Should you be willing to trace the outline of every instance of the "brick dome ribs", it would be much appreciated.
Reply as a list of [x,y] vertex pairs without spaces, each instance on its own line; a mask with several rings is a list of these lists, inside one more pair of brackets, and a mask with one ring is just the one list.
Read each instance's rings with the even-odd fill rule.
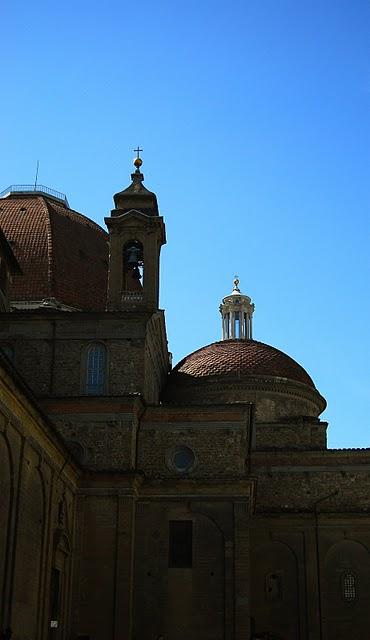
[[211,376],[238,376],[272,376],[285,378],[315,387],[313,381],[303,368],[289,356],[272,346],[253,340],[223,340],[202,348],[185,357],[174,369],[171,375],[175,377],[179,374],[185,374],[193,378],[203,378]]
[[326,405],[325,399],[318,392],[311,378],[303,368],[289,356],[274,347],[254,340],[244,339],[229,339],[214,343],[204,347],[187,356],[170,372],[162,397],[164,403],[185,404],[227,404],[231,402],[256,403],[258,414],[271,421],[277,421],[288,416],[317,416],[323,411]]
[[27,194],[23,196],[11,196],[0,200],[0,224],[22,268],[23,275],[15,276],[11,289],[11,302],[35,302],[55,298],[57,302],[78,310],[89,311],[104,311],[106,304],[108,253],[108,235],[99,225],[61,203],[45,196]]

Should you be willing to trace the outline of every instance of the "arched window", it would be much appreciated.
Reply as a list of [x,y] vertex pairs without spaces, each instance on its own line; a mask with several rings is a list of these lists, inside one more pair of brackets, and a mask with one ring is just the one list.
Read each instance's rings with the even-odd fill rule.
[[127,243],[126,243],[123,249],[124,279],[123,287],[125,291],[137,292],[141,292],[143,287],[144,265],[144,255],[143,246],[141,242],[137,240],[133,240]]
[[356,581],[355,577],[352,573],[348,572],[343,573],[341,583],[342,581],[342,595],[344,600],[348,602],[356,600]]
[[100,343],[94,343],[89,346],[87,350],[86,361],[86,381],[85,390],[88,395],[101,395],[105,393],[106,387],[106,363],[107,359],[105,346]]

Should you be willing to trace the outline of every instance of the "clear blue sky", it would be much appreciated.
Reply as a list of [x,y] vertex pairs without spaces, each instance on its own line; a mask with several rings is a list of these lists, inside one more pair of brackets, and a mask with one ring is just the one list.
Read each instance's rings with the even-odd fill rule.
[[329,404],[323,417],[330,421],[329,444],[335,447],[370,446],[369,212],[370,128],[370,3],[366,0],[315,0],[175,1],[105,2],[66,0],[60,3],[4,1],[2,11],[1,176],[2,185],[33,182],[36,162],[40,160],[39,182],[67,193],[71,206],[101,223],[112,207],[112,194],[128,184],[134,146],[143,146],[145,185],[156,192],[167,227],[168,245],[163,249],[161,303],[166,310],[169,340],[176,361],[200,346],[220,338],[219,301],[231,289],[233,274],[239,273],[242,290],[255,300],[254,338],[280,347],[305,366]]

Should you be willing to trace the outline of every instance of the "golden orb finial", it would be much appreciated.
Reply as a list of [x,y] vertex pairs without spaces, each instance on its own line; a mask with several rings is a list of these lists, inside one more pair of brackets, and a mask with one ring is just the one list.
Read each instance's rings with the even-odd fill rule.
[[239,291],[239,290],[238,286],[240,281],[239,280],[238,275],[235,275],[234,278],[233,282],[234,286],[234,290]]
[[138,146],[134,151],[135,151],[137,155],[133,163],[137,170],[139,170],[142,165],[143,162],[141,158],[140,157],[140,152],[144,151]]

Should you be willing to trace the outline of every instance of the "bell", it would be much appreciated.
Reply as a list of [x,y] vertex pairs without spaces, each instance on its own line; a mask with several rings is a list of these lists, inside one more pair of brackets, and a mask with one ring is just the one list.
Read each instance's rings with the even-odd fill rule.
[[132,268],[138,265],[138,251],[134,246],[127,251],[127,258],[126,260],[128,267]]
[[129,269],[131,269],[138,266],[141,255],[141,249],[134,245],[131,246],[126,249],[126,264]]
[[141,275],[139,270],[137,266],[136,266],[132,269],[131,274],[132,278],[136,280],[140,280],[141,279]]

